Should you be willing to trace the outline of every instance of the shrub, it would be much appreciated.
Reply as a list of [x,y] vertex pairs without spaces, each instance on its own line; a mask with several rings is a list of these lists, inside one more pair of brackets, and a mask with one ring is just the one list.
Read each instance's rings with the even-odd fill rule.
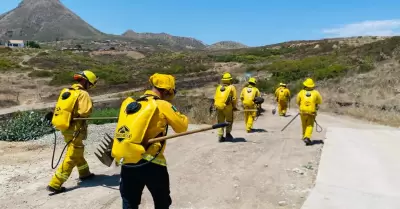
[[41,48],[39,44],[34,41],[27,41],[26,46],[32,48]]
[[[91,117],[118,117],[119,113],[119,108],[105,108],[103,109],[95,109],[92,114]],[[115,123],[118,121],[115,119],[110,119],[108,120],[89,120],[88,123],[91,124],[102,124],[111,123]]]
[[46,134],[52,133],[52,128],[43,118],[43,113],[31,111],[31,112],[16,112],[12,119],[7,120],[0,123],[0,141],[21,141],[34,140]]

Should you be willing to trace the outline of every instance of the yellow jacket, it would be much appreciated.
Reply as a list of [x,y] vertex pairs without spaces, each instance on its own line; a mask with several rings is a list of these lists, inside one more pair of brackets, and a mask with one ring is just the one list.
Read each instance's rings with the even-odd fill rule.
[[[93,108],[93,104],[89,94],[83,87],[81,84],[74,84],[70,87],[76,90],[79,90],[79,95],[76,102],[73,112],[73,116],[71,117],[75,118],[79,117],[84,118],[90,117],[92,113]],[[82,127],[81,131],[86,132],[87,126],[86,122],[82,120],[78,120],[80,121],[72,121],[69,129],[63,132],[65,134],[69,134],[74,132],[78,130]]]
[[227,106],[232,105],[233,108],[236,108],[237,106],[237,91],[234,85],[230,84],[231,85],[222,84],[220,85],[218,85],[217,89],[216,87],[216,92],[214,97],[214,101],[215,100],[219,99],[217,97],[219,90],[220,92],[221,87],[225,86],[225,87],[229,86],[231,89],[231,91],[228,97],[227,102]]
[[[240,96],[240,100],[241,98],[242,103],[246,100],[253,101],[255,97],[260,97],[261,94],[260,93],[259,89],[254,86],[250,84],[248,86],[243,89],[242,90]],[[247,94],[247,92],[250,87],[251,89],[253,94]],[[256,93],[253,93],[254,92]]]
[[[158,99],[160,100],[156,100],[157,106],[158,106],[156,111],[151,119],[144,137],[143,140],[144,141],[155,138],[161,134],[166,132],[166,126],[168,125],[177,133],[185,132],[188,128],[188,118],[184,115],[177,111],[177,110],[172,104],[167,101]],[[162,143],[158,142],[151,145],[146,149],[146,153],[143,155],[143,159],[148,160],[148,161],[152,159],[160,148]],[[164,151],[166,147],[166,141],[159,155],[151,162],[161,165],[166,166],[166,160],[164,156]],[[156,93],[150,90],[145,91],[145,95],[152,95],[158,97]]]
[[[287,101],[289,100],[291,96],[290,91],[288,88],[284,87],[278,87],[275,92],[275,95],[276,101]],[[280,91],[283,90],[282,94],[280,94]]]
[[300,91],[297,96],[296,102],[299,107],[299,109],[300,113],[305,114],[315,114],[318,110],[318,104],[319,106],[322,102],[322,98],[320,94],[317,90],[308,90],[304,89]]

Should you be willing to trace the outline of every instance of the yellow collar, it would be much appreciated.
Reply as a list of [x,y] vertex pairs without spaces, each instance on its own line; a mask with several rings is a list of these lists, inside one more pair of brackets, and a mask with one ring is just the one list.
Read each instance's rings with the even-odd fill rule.
[[73,84],[71,87],[71,88],[76,89],[84,89],[82,85],[80,84]]
[[160,99],[160,95],[157,93],[151,90],[146,90],[144,94],[147,95],[156,96],[154,97],[159,97]]

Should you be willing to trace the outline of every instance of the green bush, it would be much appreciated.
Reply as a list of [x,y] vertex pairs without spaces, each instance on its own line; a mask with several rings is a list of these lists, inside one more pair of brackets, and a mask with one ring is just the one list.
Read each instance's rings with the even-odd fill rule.
[[[119,108],[105,108],[103,109],[95,109],[92,114],[91,117],[118,117],[119,113]],[[98,124],[115,123],[118,121],[116,120],[111,119],[109,120],[89,120],[88,123],[91,124]]]
[[41,48],[39,44],[34,41],[27,41],[26,46],[32,48]]
[[12,70],[18,68],[20,68],[20,66],[16,63],[7,59],[3,58],[0,58],[0,71],[5,71]]
[[32,111],[30,112],[16,112],[12,119],[7,120],[0,123],[0,141],[21,141],[34,140],[46,134],[52,133],[52,127],[47,122],[43,120],[44,116],[43,112],[36,112]]

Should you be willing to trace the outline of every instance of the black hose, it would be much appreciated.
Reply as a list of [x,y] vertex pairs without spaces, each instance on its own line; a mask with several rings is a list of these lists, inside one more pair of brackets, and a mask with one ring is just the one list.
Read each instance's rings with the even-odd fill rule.
[[315,119],[316,128],[316,132],[321,133],[323,130],[323,128],[318,124],[316,120]]
[[52,169],[58,168],[57,167],[59,164],[61,160],[63,154],[66,148],[69,144],[69,143],[73,141],[74,140],[71,140],[68,142],[67,143],[64,147],[62,151],[58,160],[57,164],[54,167],[54,159],[56,147],[56,141],[57,139],[56,134],[56,130],[54,129],[53,128],[54,132],[53,130],[54,136],[54,144],[52,158],[51,165]]

